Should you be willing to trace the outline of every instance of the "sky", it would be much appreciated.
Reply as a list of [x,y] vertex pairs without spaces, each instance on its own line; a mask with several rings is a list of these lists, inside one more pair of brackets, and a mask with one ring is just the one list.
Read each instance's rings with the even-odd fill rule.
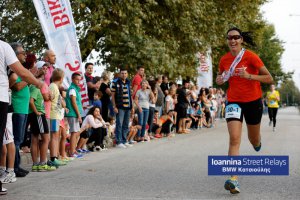
[[281,62],[283,71],[287,72],[291,71],[295,71],[294,74],[293,79],[297,87],[300,89],[300,0],[270,0],[270,2],[266,3],[261,9],[263,13],[264,18],[275,26],[276,33],[279,39],[285,42],[284,45],[285,50],[282,56]]

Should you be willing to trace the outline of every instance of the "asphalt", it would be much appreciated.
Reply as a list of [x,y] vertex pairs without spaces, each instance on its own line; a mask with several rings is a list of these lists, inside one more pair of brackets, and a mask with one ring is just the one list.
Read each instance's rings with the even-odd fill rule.
[[[228,148],[228,135],[225,121],[218,119],[216,128],[198,130],[186,135],[177,135],[173,138],[165,138],[135,145],[131,148],[121,149],[112,148],[107,151],[91,153],[80,159],[74,161],[54,172],[31,172],[26,178],[20,178],[14,183],[4,185],[8,190],[8,195],[0,197],[2,199],[20,200],[33,199],[49,200],[54,199],[83,199],[88,200],[105,199],[139,199],[143,200],[154,199],[248,199],[300,199],[300,149],[299,145],[300,137],[300,117],[299,112],[294,106],[278,110],[277,132],[273,132],[272,128],[268,126],[268,116],[263,116],[261,129],[262,133],[262,149],[258,153],[254,151],[247,138],[245,127],[243,133],[240,151],[241,155],[288,155],[290,161],[289,176],[241,176],[239,180],[241,187],[241,193],[237,195],[232,195],[223,188],[224,181],[229,177],[223,176],[208,176],[208,155],[226,155]],[[29,170],[31,166],[29,154],[22,156],[23,166]]]

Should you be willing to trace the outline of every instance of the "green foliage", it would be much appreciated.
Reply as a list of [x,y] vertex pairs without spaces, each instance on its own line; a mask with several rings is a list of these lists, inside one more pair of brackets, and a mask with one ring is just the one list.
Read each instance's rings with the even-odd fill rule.
[[282,104],[284,104],[288,106],[295,105],[300,105],[300,92],[298,88],[296,86],[293,80],[289,79],[287,79],[281,83],[280,86],[279,91],[281,96],[281,100]]
[[[192,0],[130,0],[126,1],[116,0],[71,0],[71,4],[77,28],[77,32],[83,60],[84,62],[93,49],[101,54],[97,61],[107,66],[109,70],[115,71],[120,63],[127,65],[129,72],[133,74],[137,65],[144,64],[148,76],[154,76],[158,74],[166,74],[171,79],[188,76],[192,78],[196,76],[195,53],[207,51],[208,47],[212,48],[214,71],[214,77],[217,72],[219,58],[227,51],[225,36],[227,29],[233,26],[237,26],[243,30],[252,30],[258,37],[254,38],[260,48],[256,49],[262,57],[267,66],[271,66],[271,71],[275,76],[277,80],[282,80],[285,75],[281,70],[279,61],[283,50],[281,46],[282,42],[276,39],[274,29],[262,20],[259,8],[267,0],[210,0],[206,1]],[[2,37],[9,42],[17,41],[22,42],[27,49],[38,53],[42,52],[47,46],[33,3],[29,0],[18,1],[6,0],[0,0],[0,8],[2,19]],[[277,47],[270,52],[269,47]]]

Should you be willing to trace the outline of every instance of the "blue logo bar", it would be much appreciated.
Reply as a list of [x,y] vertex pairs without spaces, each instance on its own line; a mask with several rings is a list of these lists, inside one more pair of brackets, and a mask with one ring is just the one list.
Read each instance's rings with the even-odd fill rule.
[[289,175],[289,156],[208,156],[208,175],[264,175],[268,176],[281,175]]

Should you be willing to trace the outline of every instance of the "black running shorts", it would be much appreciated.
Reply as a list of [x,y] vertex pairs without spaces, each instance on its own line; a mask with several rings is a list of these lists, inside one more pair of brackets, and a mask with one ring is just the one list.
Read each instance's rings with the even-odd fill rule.
[[[261,121],[263,110],[263,104],[261,99],[259,99],[249,102],[228,102],[226,105],[226,106],[225,112],[227,112],[228,108],[229,105],[234,104],[238,105],[241,109],[241,113],[240,118],[230,117],[230,116],[227,118],[226,119],[227,122],[232,121],[239,121],[243,122],[243,117],[245,118],[246,124],[251,125],[256,125],[260,123]],[[226,117],[226,113],[225,114]]]
[[30,130],[33,135],[43,134],[47,134],[49,133],[49,129],[48,124],[46,119],[45,114],[39,115],[34,114],[36,113],[31,113],[28,115],[28,119],[30,124]]

